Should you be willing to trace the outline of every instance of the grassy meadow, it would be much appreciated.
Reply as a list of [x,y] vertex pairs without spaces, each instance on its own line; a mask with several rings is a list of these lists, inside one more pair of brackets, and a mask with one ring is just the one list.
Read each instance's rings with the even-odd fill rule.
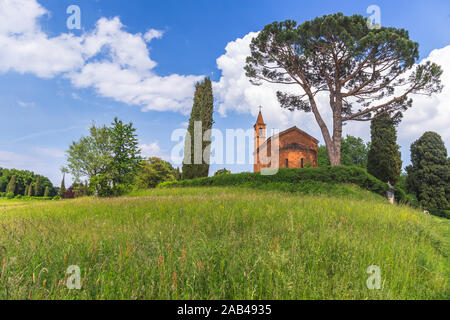
[[[111,199],[87,198],[63,201],[16,203],[17,207],[0,204],[0,299],[446,299],[450,298],[447,284],[449,277],[449,221],[429,216],[405,206],[391,206],[381,197],[348,185],[335,195],[314,196],[298,193],[227,187],[159,189],[132,193],[126,197]],[[82,290],[66,289],[66,270],[72,264],[81,268]],[[365,284],[370,275],[366,271],[371,264],[381,267],[382,285],[381,290],[369,290]]]

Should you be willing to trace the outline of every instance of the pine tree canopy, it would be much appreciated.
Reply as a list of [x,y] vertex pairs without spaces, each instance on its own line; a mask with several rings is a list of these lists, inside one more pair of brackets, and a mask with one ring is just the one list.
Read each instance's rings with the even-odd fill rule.
[[[339,165],[343,124],[349,121],[369,121],[381,114],[388,114],[393,118],[399,118],[406,109],[412,106],[411,94],[423,94],[430,95],[442,91],[441,79],[442,69],[438,65],[428,62],[418,65],[419,53],[419,44],[410,40],[407,30],[388,27],[372,28],[368,26],[367,19],[361,15],[345,16],[340,13],[317,18],[299,25],[294,21],[275,22],[266,26],[252,41],[250,46],[251,54],[247,59],[245,70],[252,83],[259,86],[263,82],[283,84],[290,88],[298,88],[298,93],[280,91],[277,95],[281,106],[292,111],[299,110],[313,113],[323,135],[332,165]],[[329,129],[318,107],[317,98],[321,94],[328,95],[333,127]]]

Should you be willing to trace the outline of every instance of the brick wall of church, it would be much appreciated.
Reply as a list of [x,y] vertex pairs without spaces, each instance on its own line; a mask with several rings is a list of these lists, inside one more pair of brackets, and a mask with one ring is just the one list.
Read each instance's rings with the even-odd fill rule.
[[303,166],[305,167],[307,163],[311,163],[315,168],[318,165],[315,153],[310,151],[290,150],[284,150],[280,152],[280,168],[286,168],[286,160],[289,160],[288,164],[289,168],[301,168],[302,160],[303,158]]
[[[291,168],[302,168],[302,158],[303,160],[303,168],[308,164],[306,163],[311,163],[313,167],[318,167],[318,148],[317,143],[308,136],[296,131],[292,131],[280,137],[279,144],[280,150],[278,163],[276,163],[272,160],[273,165],[277,165],[281,168],[286,168],[288,163],[290,169]],[[267,144],[261,148],[260,152],[263,154],[267,153],[270,158],[271,154],[271,140],[269,140]],[[256,165],[255,170],[256,172],[260,171],[261,166]],[[269,167],[263,165],[262,167]],[[301,150],[298,150],[300,146]]]

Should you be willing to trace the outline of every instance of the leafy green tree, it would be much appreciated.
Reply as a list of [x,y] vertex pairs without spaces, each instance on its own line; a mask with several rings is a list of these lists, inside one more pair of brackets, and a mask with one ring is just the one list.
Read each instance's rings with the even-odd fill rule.
[[16,188],[16,182],[17,176],[15,175],[14,174],[11,178],[6,190],[6,193],[9,194],[11,194],[9,193],[15,194]]
[[[355,166],[363,168],[367,168],[367,161],[368,153],[370,149],[370,143],[366,143],[360,138],[355,137],[350,135],[346,135],[348,136],[342,140],[341,149],[341,165],[350,166]],[[319,146],[318,158],[319,167],[330,166],[330,161],[326,147],[327,146]]]
[[371,145],[370,143],[366,143],[360,138],[355,137],[350,135],[346,135],[348,136],[342,140],[341,151],[341,164],[348,166],[355,166],[363,168],[367,168],[368,157],[368,153],[370,149]]
[[330,161],[328,153],[326,146],[320,145],[318,148],[318,166],[321,167],[325,167],[330,166]]
[[[214,122],[213,119],[214,101],[213,97],[212,84],[210,79],[206,78],[203,82],[197,83],[194,98],[194,102],[185,141],[184,158],[182,172],[183,179],[191,179],[199,177],[207,177],[209,174],[211,146],[211,130]],[[201,122],[201,131],[199,124]],[[198,140],[198,146],[195,145]]]
[[[292,111],[299,110],[313,113],[324,137],[331,165],[341,165],[341,146],[343,125],[350,121],[369,121],[382,114],[388,114],[395,118],[401,117],[403,111],[412,106],[411,94],[430,94],[442,91],[440,79],[442,72],[441,67],[431,62],[415,65],[419,58],[419,44],[410,40],[406,30],[389,27],[369,28],[366,18],[361,15],[345,16],[339,13],[317,18],[299,25],[295,21],[275,22],[265,27],[252,41],[250,46],[251,54],[247,59],[245,70],[252,83],[258,85],[264,82],[283,84],[290,88],[294,85],[301,90],[296,94],[278,92],[277,97],[282,107]],[[328,94],[333,127],[331,132],[318,107],[317,99],[320,92]]]
[[214,175],[214,176],[225,175],[231,174],[231,171],[225,168],[223,169],[221,169],[215,172]]
[[36,179],[36,181],[34,191],[34,195],[35,197],[39,197],[40,193],[39,191],[40,183],[40,176],[38,175]]
[[147,160],[142,162],[140,171],[136,178],[136,185],[141,188],[147,189],[150,188],[155,188],[159,184],[163,182],[169,181],[173,181],[177,180],[176,178],[179,174],[179,170],[175,169],[170,163],[161,159],[157,157],[152,157]]
[[367,168],[369,173],[381,180],[395,185],[399,179],[401,173],[402,165],[401,154],[399,150],[400,147],[397,144],[397,136],[395,124],[395,120],[385,113],[372,121],[371,128],[371,147],[368,156],[368,161]]
[[82,197],[87,196],[90,194],[89,189],[87,182],[85,184],[81,183],[75,183],[69,188],[73,190],[74,198],[78,198]]
[[121,194],[133,181],[139,169],[139,165],[142,160],[140,156],[140,150],[138,146],[138,141],[132,123],[126,124],[116,118],[110,127],[105,126],[101,127],[91,126],[89,137],[82,137],[78,142],[73,142],[68,151],[68,166],[72,174],[75,178],[75,183],[79,183],[82,177],[86,177],[90,184],[90,192],[100,196],[111,196]]
[[89,130],[90,135],[86,137],[82,137],[79,141],[72,143],[67,152],[68,169],[78,183],[82,177],[86,177],[88,180],[98,174],[104,174],[109,170],[112,159],[112,148],[110,132],[109,128],[105,126],[99,127],[92,125]]
[[441,136],[434,132],[426,132],[423,136],[413,143],[411,147],[411,165],[406,168],[408,175],[406,183],[409,192],[415,194],[421,205],[425,208],[443,210],[449,209],[450,201],[450,164],[447,157],[447,150]]
[[142,160],[140,153],[136,131],[132,123],[126,124],[116,118],[115,118],[109,131],[112,151],[112,158],[107,169],[112,175],[112,180],[113,186],[115,186],[132,183],[140,167],[140,164]]

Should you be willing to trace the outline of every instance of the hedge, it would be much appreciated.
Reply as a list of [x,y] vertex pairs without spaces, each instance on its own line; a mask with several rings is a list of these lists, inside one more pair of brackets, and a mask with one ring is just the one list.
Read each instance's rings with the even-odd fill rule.
[[337,166],[329,167],[297,169],[279,169],[278,173],[274,175],[262,175],[259,173],[246,173],[227,175],[221,175],[212,177],[189,180],[169,182],[162,183],[158,187],[162,188],[177,187],[212,186],[236,186],[252,184],[253,185],[260,185],[270,183],[286,183],[299,184],[305,181],[314,181],[326,183],[346,183],[358,185],[362,188],[381,195],[385,196],[389,186],[371,175],[364,169],[356,167]]

